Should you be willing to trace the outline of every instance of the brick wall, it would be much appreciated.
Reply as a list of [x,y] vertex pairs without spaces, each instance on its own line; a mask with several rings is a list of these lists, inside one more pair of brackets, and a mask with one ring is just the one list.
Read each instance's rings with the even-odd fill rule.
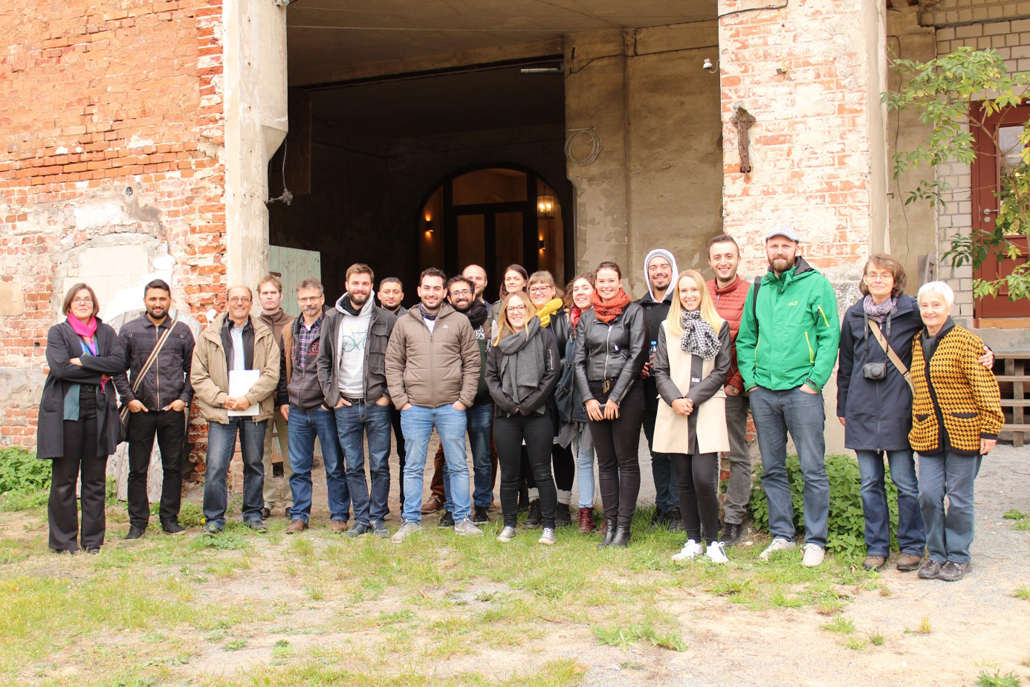
[[[224,297],[224,196],[221,15],[222,0],[70,2],[51,5],[42,12],[37,3],[19,0],[0,8],[0,41],[9,47],[0,61],[0,88],[5,100],[0,112],[0,273],[14,297],[0,307],[0,381],[7,395],[0,407],[0,445],[34,446],[36,409],[43,377],[46,330],[54,323],[64,294],[64,265],[83,247],[100,240],[116,243],[147,239],[161,244],[173,260],[173,299],[198,315]],[[118,275],[121,265],[104,263],[100,268]]]
[[[743,272],[755,275],[768,267],[761,240],[769,229],[786,223],[799,231],[805,256],[834,279],[854,281],[870,248],[874,223],[886,223],[875,218],[876,184],[885,184],[885,150],[877,151],[871,133],[875,129],[880,107],[874,98],[879,66],[870,57],[866,32],[878,30],[865,4],[846,0],[791,3],[785,9],[742,11],[757,4],[743,0],[722,0],[719,41],[722,97],[723,147],[723,213],[726,232],[743,240]],[[750,174],[741,173],[737,131],[731,122],[738,104],[756,118],[749,148],[753,169]]]
[[[922,15],[922,23],[937,22],[937,55],[944,55],[964,46],[980,50],[992,48],[1005,60],[1009,72],[1030,71],[1030,2],[978,4],[971,8],[971,0],[948,0],[940,10]],[[958,234],[968,235],[972,229],[971,166],[954,160],[937,167],[937,176],[949,185],[950,190],[945,199],[945,207],[937,209],[938,243],[939,255],[943,255],[950,247],[952,237]],[[973,271],[970,265],[954,268],[941,260],[938,276],[954,288],[956,295],[956,316],[970,319],[974,316],[972,288]]]

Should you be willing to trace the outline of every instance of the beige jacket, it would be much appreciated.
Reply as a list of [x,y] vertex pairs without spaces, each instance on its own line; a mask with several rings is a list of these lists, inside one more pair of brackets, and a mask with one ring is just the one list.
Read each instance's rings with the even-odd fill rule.
[[[228,394],[228,370],[226,356],[221,334],[227,315],[222,314],[200,333],[194,351],[191,379],[195,394],[194,398],[204,418],[209,422],[228,424],[228,411],[223,407]],[[261,377],[246,396],[251,404],[260,404],[258,415],[252,418],[256,421],[271,419],[273,413],[274,393],[279,378],[280,352],[271,328],[252,316],[251,323],[254,329],[253,369],[261,370]]]
[[390,398],[398,409],[409,403],[418,406],[434,408],[459,401],[468,408],[472,406],[476,396],[481,367],[480,351],[474,331],[467,317],[445,303],[441,306],[432,334],[424,321],[417,305],[396,320],[387,348],[385,360],[385,371]]
[[[726,397],[722,380],[713,396],[699,405],[696,411],[697,450],[699,454],[729,451],[729,445],[725,409]],[[677,415],[663,397],[657,410],[653,439],[653,451],[657,453],[687,453],[686,447],[690,446],[690,418]],[[689,397],[691,385],[691,371],[694,356],[683,351],[677,340],[666,346],[666,322],[662,321],[660,331],[662,353],[668,357],[668,379],[678,388],[680,396]],[[706,380],[715,368],[718,357],[702,362],[701,380]],[[725,336],[728,342],[728,328]]]

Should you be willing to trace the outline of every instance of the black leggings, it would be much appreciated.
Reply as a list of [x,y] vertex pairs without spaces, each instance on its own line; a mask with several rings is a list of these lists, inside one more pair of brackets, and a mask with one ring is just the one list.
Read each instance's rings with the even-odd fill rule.
[[553,528],[556,509],[556,490],[550,467],[552,434],[550,417],[546,414],[539,416],[525,416],[495,417],[493,428],[501,475],[500,496],[504,525],[513,527],[517,525],[519,485],[522,441],[525,439],[528,459],[539,493],[543,528]]
[[[565,447],[554,441],[551,448],[554,481],[557,489],[561,491],[572,491],[576,470],[571,446]],[[528,462],[523,455],[522,467],[527,488],[537,488]],[[553,437],[557,437],[561,426],[557,421],[557,410],[555,406],[550,412],[552,418],[553,432]]]
[[[619,418],[612,420],[590,421],[589,426],[597,457],[600,490],[606,521],[617,521],[617,527],[629,529],[633,518],[640,486],[640,472],[638,455],[640,434],[644,413],[643,391],[640,383],[634,382],[620,404]],[[600,382],[590,382],[590,390],[603,409],[607,399]]]
[[710,543],[718,540],[719,512],[718,490],[719,480],[719,462],[717,452],[703,454],[670,454],[677,476],[679,501],[683,525],[688,537],[698,542]]
[[[103,546],[106,525],[105,510],[107,456],[95,456],[98,444],[97,433],[98,426],[96,402],[97,390],[95,385],[81,385],[79,400],[79,419],[75,421],[65,420],[63,424],[63,455],[52,460],[52,480],[48,505],[49,547],[56,551],[73,551]],[[76,504],[76,485],[81,473],[81,539]]]

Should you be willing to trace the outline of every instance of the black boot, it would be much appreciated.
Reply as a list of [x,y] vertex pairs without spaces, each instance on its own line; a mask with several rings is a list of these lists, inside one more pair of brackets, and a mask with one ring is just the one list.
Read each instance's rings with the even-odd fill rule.
[[628,527],[619,526],[617,529],[616,534],[610,544],[613,547],[627,547],[631,537],[630,528]]
[[656,510],[648,527],[648,531],[653,531],[659,529],[666,529],[669,525],[670,513],[656,506]]
[[524,527],[530,529],[536,529],[541,527],[542,520],[542,516],[539,499],[535,499],[529,502],[529,513],[524,523]]
[[676,507],[669,512],[668,530],[672,532],[680,532],[685,531],[682,521],[682,517],[680,508]]
[[722,540],[726,547],[730,547],[738,544],[742,538],[744,527],[742,523],[724,523],[722,533]]
[[555,518],[555,523],[556,527],[570,526],[572,523],[568,504],[564,504],[558,503]]
[[605,534],[603,539],[597,546],[598,550],[607,547],[612,544],[613,540],[615,539],[617,526],[615,520],[605,520]]

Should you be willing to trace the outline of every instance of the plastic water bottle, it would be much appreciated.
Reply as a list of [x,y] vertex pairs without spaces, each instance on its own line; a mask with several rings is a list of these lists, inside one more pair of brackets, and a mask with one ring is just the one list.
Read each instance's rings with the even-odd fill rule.
[[651,341],[650,344],[650,358],[653,359],[656,353],[657,347],[657,341]]

